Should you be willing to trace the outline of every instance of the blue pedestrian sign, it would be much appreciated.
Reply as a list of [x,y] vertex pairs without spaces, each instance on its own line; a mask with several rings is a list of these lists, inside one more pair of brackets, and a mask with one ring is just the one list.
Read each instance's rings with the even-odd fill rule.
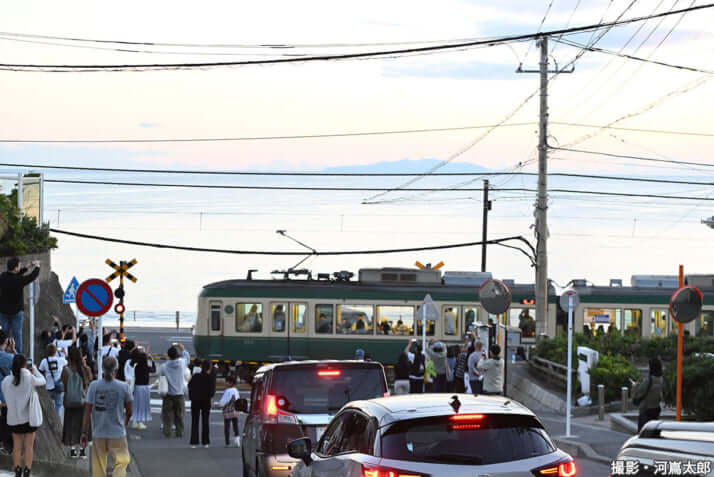
[[77,288],[79,287],[79,283],[76,277],[73,277],[67,288],[64,293],[63,298],[63,303],[74,303],[75,301]]

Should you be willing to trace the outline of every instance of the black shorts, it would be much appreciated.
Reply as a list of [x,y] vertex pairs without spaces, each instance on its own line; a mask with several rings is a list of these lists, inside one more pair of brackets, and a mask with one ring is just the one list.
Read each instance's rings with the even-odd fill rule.
[[36,432],[40,427],[34,427],[30,426],[28,421],[28,423],[20,424],[21,425],[7,426],[12,434],[27,434]]

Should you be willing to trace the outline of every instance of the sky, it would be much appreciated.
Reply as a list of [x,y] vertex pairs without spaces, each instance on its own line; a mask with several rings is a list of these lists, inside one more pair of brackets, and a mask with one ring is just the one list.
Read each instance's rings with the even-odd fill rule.
[[[459,51],[378,59],[182,70],[69,73],[0,71],[4,88],[0,140],[122,139],[292,136],[491,125],[503,121],[538,88],[538,74],[516,73],[516,68],[538,69],[539,50],[533,41]],[[331,54],[408,46],[415,42],[508,36],[635,17],[706,3],[669,0],[513,0],[508,2],[470,1],[414,2],[227,2],[75,2],[23,1],[3,5],[0,21],[0,64],[136,64],[267,59],[287,54]],[[243,249],[300,250],[273,230],[286,227],[318,249],[382,248],[386,245],[415,246],[480,239],[481,193],[389,193],[381,199],[405,198],[397,202],[363,205],[367,193],[246,193],[106,188],[49,184],[45,201],[46,217],[69,230],[148,241]],[[506,121],[517,126],[410,134],[188,143],[96,144],[0,143],[2,163],[182,169],[311,171],[405,160],[448,160],[494,170],[536,172],[538,101],[535,96]],[[549,144],[595,151],[711,164],[712,137],[569,126],[561,123],[605,125],[625,117],[616,127],[713,133],[711,115],[714,93],[713,76],[589,52],[577,60],[574,71],[557,75],[549,82]],[[699,221],[714,214],[713,206],[705,202],[599,197],[550,193],[550,276],[560,283],[583,277],[601,283],[639,273],[675,274],[679,262],[696,274],[714,271],[709,245],[714,233]],[[182,282],[180,304],[146,291],[138,293],[140,307],[191,308],[201,283],[244,275],[247,268],[288,267],[284,259],[252,257],[226,261],[225,257],[149,251],[135,247],[108,249],[106,244],[62,237],[52,260],[63,282],[74,273],[87,277],[102,274],[104,255],[132,254],[144,257],[147,290],[162,290],[176,275],[175,265],[162,271],[162,260],[183,263],[194,272]],[[595,46],[657,61],[714,71],[714,8],[611,29]],[[712,169],[551,150],[549,171],[711,181]],[[471,249],[430,256],[424,254],[315,260],[311,266],[332,270],[384,265],[411,266],[414,260],[447,262],[447,270],[478,270],[481,253]],[[495,191],[489,236],[522,235],[532,239],[533,194]],[[714,197],[711,186],[550,180],[561,187],[628,192]],[[490,260],[495,275],[532,283],[533,271],[516,253],[498,250]],[[178,44],[174,46],[136,46],[146,53],[112,51],[118,44],[29,37],[16,34]],[[579,49],[550,41],[551,67],[567,65]],[[171,177],[168,182],[271,183],[271,179]],[[531,178],[494,179],[495,187],[535,187]],[[210,215],[210,211],[263,213],[250,221]],[[223,45],[299,45],[295,48],[229,48]],[[587,43],[592,34],[568,35],[570,42]],[[302,185],[326,185],[326,180],[302,178]],[[47,178],[67,178],[68,172],[49,171]],[[120,221],[108,215],[112,210],[125,211]],[[457,184],[427,179],[415,184]],[[381,179],[379,183],[395,187],[401,181]],[[19,168],[0,165],[0,175]],[[92,175],[106,181],[118,176]]]

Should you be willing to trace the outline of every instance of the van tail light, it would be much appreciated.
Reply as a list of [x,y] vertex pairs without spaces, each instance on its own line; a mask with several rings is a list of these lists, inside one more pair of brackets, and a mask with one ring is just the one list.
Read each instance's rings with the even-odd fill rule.
[[373,467],[367,467],[363,465],[362,468],[363,469],[362,476],[365,477],[430,477],[428,474],[416,473],[408,471],[402,471],[394,469],[377,468]]
[[280,409],[280,405],[284,404],[284,400],[272,395],[268,395],[266,398],[265,410],[266,420],[268,424],[299,424],[297,417],[293,414],[284,411]]
[[572,460],[558,462],[535,470],[532,473],[537,477],[577,477],[577,468],[575,462]]

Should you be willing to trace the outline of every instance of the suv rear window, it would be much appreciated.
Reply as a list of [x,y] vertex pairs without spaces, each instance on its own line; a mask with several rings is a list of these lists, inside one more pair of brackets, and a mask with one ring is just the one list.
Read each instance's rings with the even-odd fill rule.
[[531,416],[494,414],[486,414],[472,421],[453,421],[450,416],[443,416],[402,421],[395,423],[384,432],[381,440],[382,458],[412,461],[468,465],[483,465],[501,463],[543,455],[553,452],[555,449],[547,434],[537,420]]
[[275,369],[271,394],[285,399],[286,403],[282,408],[287,412],[300,414],[305,413],[325,413],[329,411],[336,411],[349,401],[368,399],[384,396],[387,391],[383,369],[378,366],[361,367],[351,366],[310,367],[294,366],[287,366]]

